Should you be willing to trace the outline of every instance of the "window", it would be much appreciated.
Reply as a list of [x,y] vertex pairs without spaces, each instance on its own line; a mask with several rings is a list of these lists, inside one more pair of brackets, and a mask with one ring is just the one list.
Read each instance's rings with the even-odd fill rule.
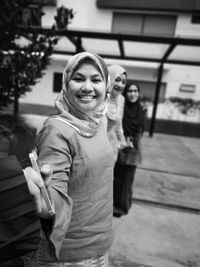
[[195,85],[187,84],[181,84],[179,90],[180,92],[189,93],[194,93],[196,88],[196,86]]
[[41,11],[40,7],[36,6],[35,7],[34,5],[24,9],[23,12],[22,17],[23,21],[23,25],[26,26],[41,26]]
[[129,13],[124,13],[114,12],[113,15],[113,22],[112,31],[117,33],[121,32],[122,33],[130,33],[134,34],[151,35],[157,35],[174,36],[176,24],[176,16],[170,15],[141,14]]
[[42,4],[50,6],[56,6],[57,2],[57,0],[42,0],[44,1],[38,0],[31,0],[29,1],[33,4],[41,4],[42,1]]
[[191,19],[191,23],[196,24],[200,24],[200,15],[193,15]]
[[57,1],[55,0],[44,0],[44,4],[51,6],[56,6],[57,5]]
[[62,73],[54,73],[53,82],[53,92],[56,93],[60,92],[62,89]]

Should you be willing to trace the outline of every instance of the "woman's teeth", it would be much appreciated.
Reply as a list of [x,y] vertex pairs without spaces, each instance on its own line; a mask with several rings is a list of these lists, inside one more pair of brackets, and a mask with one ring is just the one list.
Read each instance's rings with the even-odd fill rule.
[[96,96],[77,96],[82,99],[88,99],[86,100],[92,99]]

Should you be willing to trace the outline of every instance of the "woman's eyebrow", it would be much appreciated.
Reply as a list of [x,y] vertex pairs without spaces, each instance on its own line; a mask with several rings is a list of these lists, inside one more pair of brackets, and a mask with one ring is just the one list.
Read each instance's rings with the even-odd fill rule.
[[[103,76],[99,73],[94,73],[96,74],[92,74],[89,76],[94,77],[101,77]],[[77,71],[77,72],[74,73],[73,76],[77,75],[80,76],[86,76],[82,73]]]
[[84,76],[83,75],[83,74],[77,71],[77,72],[74,73],[73,76],[76,75]]
[[91,75],[95,77],[98,76],[96,77],[101,77],[103,76],[99,73],[97,74]]

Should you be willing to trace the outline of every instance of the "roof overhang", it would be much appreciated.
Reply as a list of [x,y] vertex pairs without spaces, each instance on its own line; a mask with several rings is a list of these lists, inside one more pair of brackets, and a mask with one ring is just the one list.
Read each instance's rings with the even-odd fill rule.
[[[78,52],[85,51],[89,51],[98,54],[104,58],[111,59],[116,59],[130,61],[138,61],[159,63],[191,65],[196,66],[200,66],[200,39],[195,38],[173,37],[151,36],[145,36],[141,35],[103,32],[98,32],[74,30],[54,30],[54,34],[59,37],[59,41],[54,49],[54,53],[62,55],[72,55]],[[24,28],[20,30],[24,33],[28,32],[30,33],[36,31],[43,34],[51,34],[52,29],[48,28],[38,28]]]
[[200,10],[200,4],[198,0],[170,0],[166,1],[166,0],[159,1],[135,0],[104,0],[97,0],[97,6],[98,8],[109,9],[109,8],[113,10],[113,9],[128,10],[140,11],[169,12],[173,12],[198,14]]

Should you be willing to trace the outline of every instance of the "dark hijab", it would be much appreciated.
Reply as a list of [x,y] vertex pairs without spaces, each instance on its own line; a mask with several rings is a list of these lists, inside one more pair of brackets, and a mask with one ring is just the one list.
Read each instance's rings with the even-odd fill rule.
[[136,136],[143,131],[144,123],[144,110],[140,103],[140,101],[139,96],[136,102],[130,102],[127,97],[127,92],[132,85],[135,85],[137,88],[140,95],[140,90],[139,85],[135,82],[133,82],[131,83],[126,84],[123,94],[125,98],[124,114],[123,121],[123,126],[124,134],[126,137],[129,136],[135,137]]

